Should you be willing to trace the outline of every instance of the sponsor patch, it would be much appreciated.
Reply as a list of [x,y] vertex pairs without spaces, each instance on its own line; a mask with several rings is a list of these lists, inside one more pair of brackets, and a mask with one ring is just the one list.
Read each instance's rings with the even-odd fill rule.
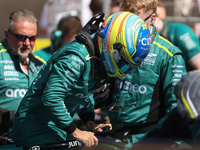
[[16,71],[4,71],[4,76],[19,76],[19,73]]

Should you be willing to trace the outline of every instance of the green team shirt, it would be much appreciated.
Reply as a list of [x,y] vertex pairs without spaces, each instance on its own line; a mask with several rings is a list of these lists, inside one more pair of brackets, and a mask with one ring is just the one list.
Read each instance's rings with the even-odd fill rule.
[[66,44],[57,51],[49,60],[42,69],[27,92],[20,105],[17,115],[14,119],[13,130],[13,136],[16,146],[28,146],[49,143],[59,142],[64,141],[69,138],[67,133],[72,133],[75,129],[73,121],[73,114],[78,113],[80,118],[85,122],[94,119],[94,101],[90,100],[89,96],[98,85],[98,82],[94,82],[91,80],[90,73],[91,63],[89,59],[89,54],[85,46],[79,43],[75,40]]
[[0,44],[0,69],[1,67],[0,76],[0,99],[1,97],[0,103],[0,107],[7,109],[10,111],[17,111],[17,109],[21,101],[32,82],[37,75],[41,67],[37,66],[36,64],[31,61],[29,61],[29,65],[28,76],[25,71],[24,72],[20,63],[21,61],[21,56],[14,54],[10,49],[6,40],[4,39]]
[[54,51],[53,45],[51,45],[51,46],[44,49],[39,50],[32,54],[35,56],[35,57],[44,63],[45,63],[49,60],[52,55],[53,55]]
[[144,136],[146,132],[154,127],[165,114],[177,106],[176,99],[174,92],[174,86],[186,73],[185,62],[181,51],[175,46],[163,37],[157,32],[155,32],[155,27],[152,33],[156,34],[154,39],[149,53],[142,64],[136,68],[123,79],[115,78],[115,89],[114,93],[112,97],[113,102],[106,107],[108,115],[112,124],[116,124],[123,123],[125,127],[131,129],[132,137],[130,141],[135,144],[140,138]]
[[169,23],[163,22],[165,23],[163,27],[163,31],[166,30],[166,34],[165,35],[168,40],[179,48],[183,53],[185,57],[187,71],[195,70],[189,65],[194,59],[199,59],[200,57],[199,40],[195,34],[192,28],[184,24],[178,23]]

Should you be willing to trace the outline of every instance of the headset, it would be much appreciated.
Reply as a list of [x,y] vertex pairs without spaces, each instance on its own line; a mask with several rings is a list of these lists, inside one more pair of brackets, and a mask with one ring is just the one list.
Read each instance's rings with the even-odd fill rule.
[[154,19],[154,17],[151,17],[151,23]]
[[150,22],[152,26],[154,18],[155,17],[151,17],[151,18]]
[[62,35],[62,31],[60,30],[56,30],[52,31],[52,32],[50,36],[51,42],[54,48],[56,48],[59,44],[60,46],[62,39],[61,41],[62,37],[61,39]]

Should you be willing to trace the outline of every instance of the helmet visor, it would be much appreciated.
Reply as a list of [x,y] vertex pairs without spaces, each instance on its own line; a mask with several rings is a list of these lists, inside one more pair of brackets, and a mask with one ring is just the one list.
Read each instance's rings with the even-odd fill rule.
[[121,51],[122,48],[126,48],[121,44],[117,44],[119,43],[113,45],[114,49],[115,50],[111,51],[111,53],[113,58],[117,66],[122,73],[127,74],[137,67],[139,66],[137,65],[135,65],[130,62],[124,55]]

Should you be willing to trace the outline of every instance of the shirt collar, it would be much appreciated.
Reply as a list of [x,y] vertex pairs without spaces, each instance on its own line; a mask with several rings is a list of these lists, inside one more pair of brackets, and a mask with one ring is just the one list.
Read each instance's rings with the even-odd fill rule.
[[5,38],[2,42],[5,47],[6,47],[7,51],[10,55],[12,59],[20,63],[21,62],[21,58],[22,56],[14,53],[10,48],[8,44],[6,39]]

